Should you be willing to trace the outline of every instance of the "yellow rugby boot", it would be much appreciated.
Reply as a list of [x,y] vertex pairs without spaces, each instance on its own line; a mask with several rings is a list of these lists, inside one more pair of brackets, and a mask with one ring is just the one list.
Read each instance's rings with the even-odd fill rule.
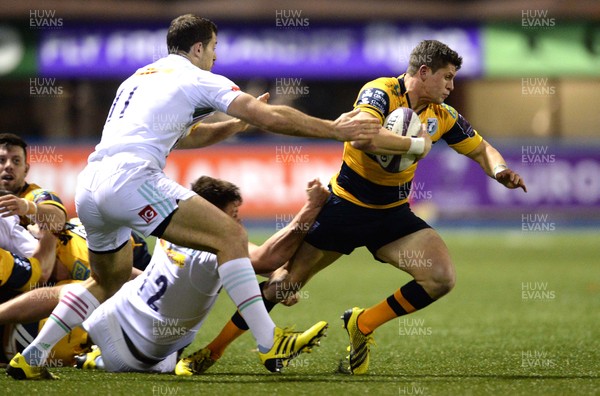
[[304,352],[310,353],[314,345],[318,346],[320,339],[324,336],[328,326],[328,322],[320,321],[304,332],[295,332],[289,329],[283,329],[276,327],[274,333],[274,343],[272,348],[266,353],[259,353],[260,360],[267,369],[272,372],[280,372],[283,367],[287,367],[290,360]]
[[11,377],[18,380],[38,380],[47,379],[49,380],[58,379],[58,377],[50,373],[46,367],[42,366],[30,366],[25,359],[20,353],[17,353],[11,360],[6,369],[6,374]]
[[343,327],[347,330],[350,342],[348,349],[350,353],[340,364],[339,370],[345,373],[358,375],[366,373],[368,369],[370,356],[370,345],[374,344],[373,333],[366,335],[362,333],[358,327],[358,318],[364,309],[355,307],[344,312],[341,318],[344,322]]
[[217,362],[211,358],[211,351],[207,348],[203,348],[198,351],[187,357],[179,360],[175,368],[175,374],[179,376],[185,376],[198,375],[203,373]]

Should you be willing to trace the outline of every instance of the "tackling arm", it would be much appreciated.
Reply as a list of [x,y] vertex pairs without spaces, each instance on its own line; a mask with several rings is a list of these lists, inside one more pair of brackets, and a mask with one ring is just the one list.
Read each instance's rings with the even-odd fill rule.
[[[212,123],[204,123],[200,122],[192,126],[190,133],[178,142],[176,149],[186,149],[206,147],[217,143],[226,139],[233,135],[246,130],[250,125],[246,122],[236,118],[230,120]],[[260,101],[266,103],[269,98],[269,94],[266,93],[256,98]]]
[[48,317],[59,302],[59,297],[60,291],[64,285],[37,288],[22,294],[0,305],[0,325],[15,323],[29,323],[41,320]]
[[[59,303],[61,290],[67,283],[49,287],[41,287],[33,289],[18,296],[6,302],[0,304],[0,325],[15,323],[29,323],[41,320],[48,317]],[[143,272],[136,268],[132,268],[131,280]]]
[[466,155],[480,165],[487,175],[495,179],[509,189],[521,188],[527,193],[527,189],[523,179],[516,173],[507,167],[505,160],[499,152],[485,140],[481,140],[483,141],[472,151]]
[[36,224],[39,224],[42,228],[57,232],[63,229],[66,221],[66,214],[64,210],[53,204],[37,204],[25,198],[21,198],[11,194],[0,197],[0,213],[4,218],[12,215],[25,216],[30,216]]
[[250,244],[250,258],[256,273],[261,274],[269,273],[278,268],[289,260],[296,251],[302,242],[306,234],[312,225],[330,193],[323,188],[319,180],[316,179],[308,183],[307,190],[308,200],[291,222],[272,236],[260,246]]
[[254,98],[250,95],[243,93],[234,99],[227,110],[228,114],[245,121],[260,128],[280,134],[293,136],[334,139],[341,141],[348,141],[368,139],[379,132],[380,126],[378,119],[353,119],[359,110],[355,110],[343,114],[334,121],[324,120],[309,116],[288,106],[272,106]]
[[178,149],[189,149],[206,147],[215,144],[232,136],[247,129],[248,124],[238,119],[232,119],[230,120],[212,123],[205,123],[199,122],[192,127],[190,133],[179,141],[176,147]]

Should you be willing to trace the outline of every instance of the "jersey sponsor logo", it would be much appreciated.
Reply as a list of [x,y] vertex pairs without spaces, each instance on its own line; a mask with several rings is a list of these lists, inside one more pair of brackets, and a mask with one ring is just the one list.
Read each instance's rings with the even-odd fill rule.
[[160,241],[161,247],[168,257],[171,262],[182,269],[185,265],[186,254],[178,252],[176,250],[169,248],[173,245],[161,239]]
[[76,260],[73,266],[72,274],[72,278],[75,280],[85,280],[89,277],[90,273],[90,269],[82,262],[80,260]]
[[384,90],[376,88],[367,88],[361,92],[357,101],[357,106],[363,105],[367,105],[372,107],[379,111],[383,115],[387,115],[389,112],[389,104],[390,102],[388,94]]
[[158,70],[152,68],[142,71],[136,73],[136,75],[146,75],[153,74],[158,72]]
[[157,213],[151,205],[148,205],[142,209],[138,214],[146,223],[150,223],[157,215]]
[[437,118],[428,118],[427,121],[427,131],[431,137],[432,136],[437,132],[439,126]]
[[450,106],[445,103],[442,103],[441,106],[448,111],[452,118],[456,119],[458,115],[456,111],[453,107]]

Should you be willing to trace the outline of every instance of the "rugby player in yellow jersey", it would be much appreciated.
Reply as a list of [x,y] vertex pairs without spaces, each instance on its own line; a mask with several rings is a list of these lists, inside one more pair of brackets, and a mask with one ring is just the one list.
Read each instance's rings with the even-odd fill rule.
[[[9,193],[0,196],[0,215],[4,217],[18,215],[20,219],[20,224],[24,227],[35,224],[46,230],[56,233],[62,230],[67,219],[66,210],[60,199],[54,192],[41,188],[35,184],[29,184],[25,180],[30,168],[27,158],[27,143],[17,135],[9,133],[0,133],[0,189]],[[46,282],[48,275],[52,270],[53,261],[32,260],[30,264],[34,274],[41,274],[35,279],[31,279],[31,283]]]
[[3,132],[0,136],[0,188],[12,192],[12,194],[0,197],[0,216],[20,215],[21,224],[25,226],[35,223],[55,233],[62,229],[67,219],[66,210],[60,199],[55,193],[41,188],[35,184],[30,184],[25,181],[30,165],[27,160],[27,143],[17,135]]
[[[454,51],[439,41],[425,40],[416,46],[411,54],[407,71],[398,77],[380,78],[365,84],[359,93],[354,106],[362,111],[355,117],[361,119],[377,119],[381,124],[391,112],[400,107],[408,107],[415,111],[426,126],[428,133],[415,138],[402,137],[383,129],[368,142],[345,143],[341,170],[330,181],[331,195],[302,244],[291,260],[272,275],[268,284],[262,291],[268,308],[301,287],[315,274],[335,261],[344,254],[349,254],[357,247],[366,246],[376,260],[390,264],[410,274],[414,279],[401,287],[386,299],[367,309],[353,308],[346,311],[342,318],[350,339],[350,355],[340,363],[340,372],[362,374],[368,371],[370,348],[374,330],[388,321],[426,307],[449,292],[455,284],[455,270],[447,248],[438,233],[410,210],[408,199],[417,163],[400,172],[397,157],[382,166],[375,155],[401,155],[408,152],[424,158],[433,143],[442,139],[458,153],[466,156],[477,162],[486,174],[509,189],[522,188],[526,193],[526,186],[520,176],[509,168],[500,153],[480,136],[463,116],[444,102],[454,88],[454,79],[462,63],[462,58]],[[238,329],[232,330],[231,321],[224,330],[208,347],[216,345],[220,354],[244,327],[236,323]],[[407,266],[402,264],[402,257],[416,251],[430,266]]]

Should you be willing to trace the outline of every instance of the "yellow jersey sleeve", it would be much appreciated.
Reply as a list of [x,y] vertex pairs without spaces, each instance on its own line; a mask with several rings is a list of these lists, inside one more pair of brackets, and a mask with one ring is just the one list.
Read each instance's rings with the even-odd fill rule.
[[369,82],[362,87],[354,104],[354,108],[359,108],[363,111],[373,115],[378,118],[381,124],[390,112],[401,106],[401,90],[398,78],[392,77],[383,77]]
[[448,145],[460,154],[467,154],[473,150],[481,143],[483,139],[465,118],[452,107],[446,104],[436,105],[436,117],[440,123],[440,132],[435,140],[441,139],[445,140]]
[[64,212],[66,217],[66,209],[63,204],[62,201],[55,192],[42,188],[37,185],[33,184],[29,184],[28,186],[20,195],[21,198],[24,198],[33,202],[37,205],[43,205],[48,204],[56,206],[60,208]]
[[24,292],[32,289],[36,287],[42,274],[40,262],[35,257],[22,257],[9,252],[0,248],[0,287],[5,287],[14,290]]

